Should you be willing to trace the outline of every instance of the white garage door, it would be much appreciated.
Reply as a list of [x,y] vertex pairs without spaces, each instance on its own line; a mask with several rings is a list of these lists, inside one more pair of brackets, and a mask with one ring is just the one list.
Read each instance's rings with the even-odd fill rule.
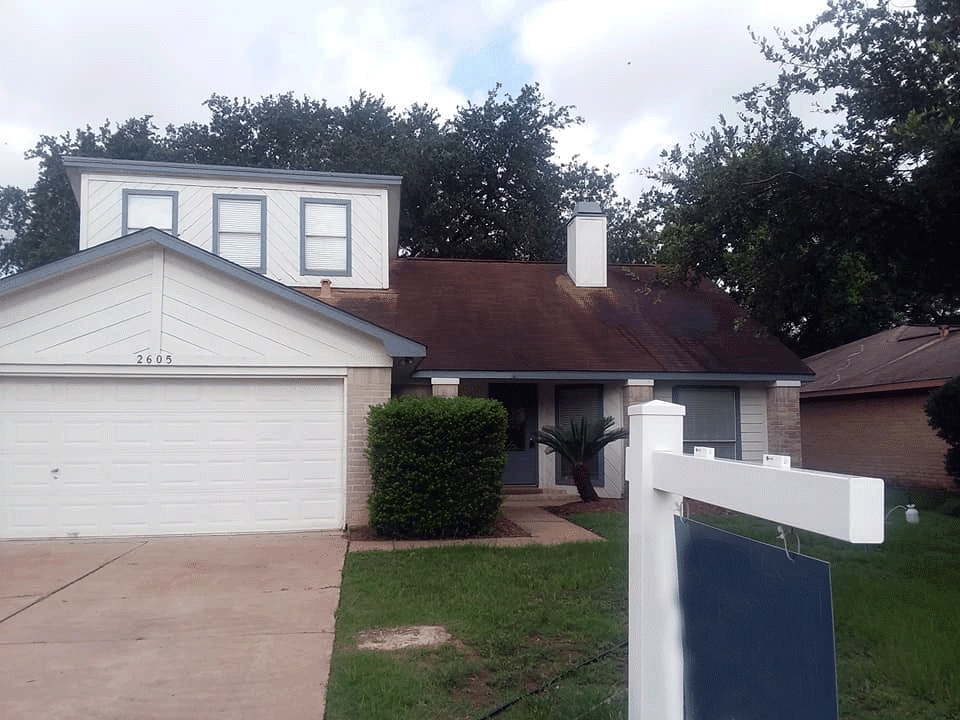
[[341,379],[54,378],[50,379],[0,378],[0,537],[51,537],[210,533],[341,528],[343,515],[343,387]]

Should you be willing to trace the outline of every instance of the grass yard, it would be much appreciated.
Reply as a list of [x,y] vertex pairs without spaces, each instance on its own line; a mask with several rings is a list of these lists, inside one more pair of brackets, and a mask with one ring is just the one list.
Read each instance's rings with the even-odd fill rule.
[[[401,551],[350,553],[345,566],[326,716],[330,720],[428,718],[482,718],[505,703],[523,697],[496,718],[595,720],[626,718],[625,680],[627,648],[617,647],[626,637],[626,516],[595,513],[571,518],[607,538],[609,542],[511,548],[462,546]],[[841,716],[843,720],[929,720],[960,717],[960,519],[923,511],[919,526],[906,526],[901,514],[891,516],[885,545],[856,547],[801,533],[801,552],[832,562]],[[444,625],[456,642],[438,647],[383,652],[355,649],[361,631],[414,625]],[[776,530],[771,524],[733,516],[707,519],[713,524],[775,544]]]

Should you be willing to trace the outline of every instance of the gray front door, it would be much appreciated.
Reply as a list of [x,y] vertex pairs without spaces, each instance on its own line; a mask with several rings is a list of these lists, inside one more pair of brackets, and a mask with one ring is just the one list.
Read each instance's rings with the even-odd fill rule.
[[537,394],[537,385],[532,383],[491,383],[489,387],[489,397],[499,401],[504,405],[508,416],[507,443],[508,459],[503,478],[504,484],[514,486],[538,486],[537,444],[533,438],[538,429]]

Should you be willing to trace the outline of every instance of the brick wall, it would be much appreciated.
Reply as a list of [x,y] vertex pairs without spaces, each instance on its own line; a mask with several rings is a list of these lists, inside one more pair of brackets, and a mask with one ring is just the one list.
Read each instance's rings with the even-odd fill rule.
[[923,408],[928,392],[915,391],[835,398],[811,398],[802,400],[803,450],[807,468],[878,477],[899,485],[933,488],[940,487],[955,489],[955,484],[942,468],[946,443],[939,439],[927,423]]
[[346,497],[345,520],[348,526],[368,525],[367,499],[371,489],[371,480],[365,453],[367,448],[367,416],[369,407],[387,402],[391,394],[391,370],[387,368],[357,368],[348,370],[346,388],[347,437],[346,442]]
[[[792,467],[804,467],[805,449],[801,441],[801,421],[799,399],[799,387],[774,385],[767,389],[767,430],[768,436],[767,453],[790,456]],[[803,431],[804,436],[806,432],[805,425]],[[805,466],[810,467],[808,461]]]

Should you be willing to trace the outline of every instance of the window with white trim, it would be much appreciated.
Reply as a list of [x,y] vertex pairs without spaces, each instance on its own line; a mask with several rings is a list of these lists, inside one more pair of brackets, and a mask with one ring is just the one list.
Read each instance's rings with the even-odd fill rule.
[[266,197],[258,196],[214,195],[213,242],[213,253],[244,267],[260,272],[265,272],[266,238]]
[[177,235],[177,207],[178,193],[173,191],[123,189],[122,197],[122,236],[150,227],[158,229],[173,235]]
[[341,200],[301,198],[301,275],[322,275],[345,276],[351,274],[351,206],[349,200]]
[[675,386],[673,390],[673,401],[686,407],[683,423],[683,449],[685,453],[692,453],[695,446],[714,448],[716,457],[731,459],[740,459],[741,452],[739,430],[739,395],[738,388],[725,386]]

